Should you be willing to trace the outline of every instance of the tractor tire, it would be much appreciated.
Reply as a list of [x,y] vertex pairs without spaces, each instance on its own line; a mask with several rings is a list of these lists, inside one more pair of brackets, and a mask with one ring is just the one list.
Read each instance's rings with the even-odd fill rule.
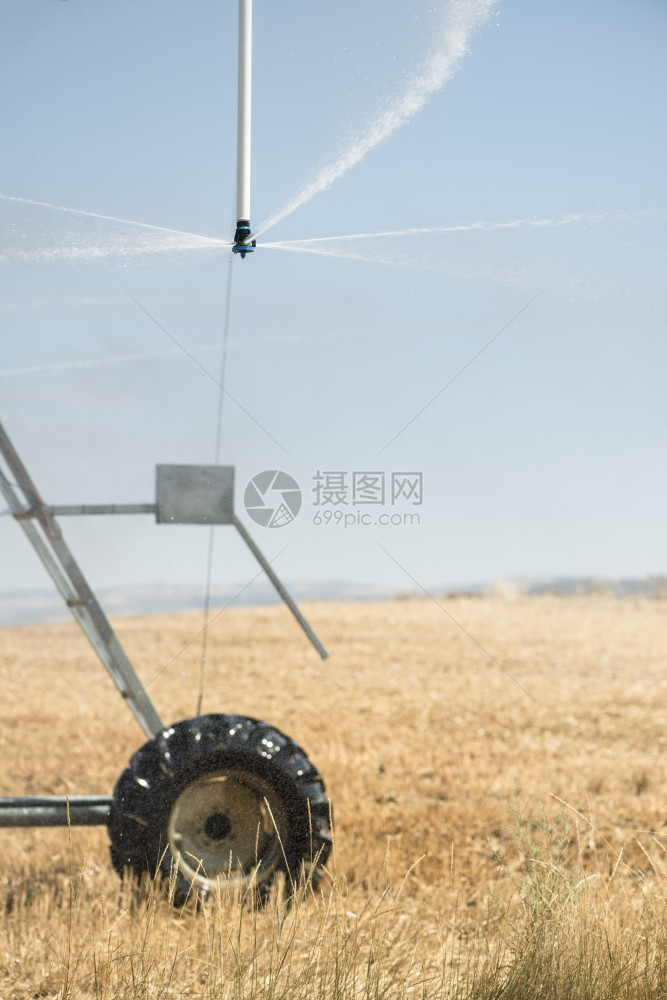
[[113,865],[119,875],[162,877],[171,888],[173,903],[181,906],[190,896],[202,900],[221,884],[246,886],[260,904],[266,898],[272,883],[282,872],[288,896],[305,881],[317,882],[331,849],[331,810],[321,777],[299,746],[274,727],[249,717],[217,714],[180,721],[145,743],[134,755],[115,787],[108,823]]

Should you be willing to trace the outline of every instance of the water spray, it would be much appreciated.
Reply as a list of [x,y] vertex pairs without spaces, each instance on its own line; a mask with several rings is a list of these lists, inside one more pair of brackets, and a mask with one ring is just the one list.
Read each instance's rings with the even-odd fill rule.
[[238,109],[237,142],[237,222],[232,251],[243,259],[247,253],[253,252],[257,242],[251,238],[250,215],[250,164],[251,142],[251,81],[252,59],[252,0],[239,0],[238,63]]

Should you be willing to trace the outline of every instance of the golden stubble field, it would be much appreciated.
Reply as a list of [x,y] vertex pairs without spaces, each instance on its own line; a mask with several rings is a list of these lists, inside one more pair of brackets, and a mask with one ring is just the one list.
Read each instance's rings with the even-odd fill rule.
[[[513,908],[528,905],[526,884],[534,861],[546,878],[584,883],[608,915],[658,909],[667,871],[667,727],[667,600],[622,599],[600,596],[443,599],[443,609],[429,601],[305,605],[305,612],[332,655],[321,662],[283,606],[226,610],[209,631],[203,711],[240,713],[268,720],[301,744],[325,778],[335,814],[335,852],[321,893],[285,914],[276,899],[264,912],[250,914],[230,899],[202,911],[173,912],[161,897],[137,901],[111,871],[105,829],[1,830],[0,996],[9,998],[40,996],[314,996],[311,980],[328,984],[321,996],[370,996],[373,976],[384,984],[374,996],[442,996],[448,976],[459,982],[483,934],[485,948],[513,949],[506,927],[514,925]],[[144,736],[74,623],[0,630],[2,795],[108,793]],[[118,619],[117,632],[149,690],[165,723],[195,715],[200,671],[198,640],[178,654],[201,628],[200,614]],[[342,969],[350,973],[349,989],[328,981]]]

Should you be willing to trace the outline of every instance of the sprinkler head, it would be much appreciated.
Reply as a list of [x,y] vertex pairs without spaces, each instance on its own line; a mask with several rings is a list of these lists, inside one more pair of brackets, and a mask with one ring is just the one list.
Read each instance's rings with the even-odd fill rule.
[[252,252],[256,246],[256,240],[250,240],[251,234],[251,230],[249,220],[242,219],[237,221],[237,226],[234,238],[234,243],[232,247],[232,252],[241,255],[241,259],[244,259],[246,254]]

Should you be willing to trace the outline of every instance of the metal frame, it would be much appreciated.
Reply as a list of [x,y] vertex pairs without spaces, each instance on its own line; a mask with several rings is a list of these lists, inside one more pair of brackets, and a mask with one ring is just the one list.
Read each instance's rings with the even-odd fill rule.
[[14,797],[0,798],[0,827],[51,826],[75,826],[106,825],[113,799],[108,796],[79,796]]
[[[61,595],[147,737],[152,738],[165,728],[163,723],[89,584],[66,543],[56,517],[71,515],[154,514],[158,523],[180,523],[168,517],[161,519],[159,503],[74,505],[49,505],[45,503],[22,462],[6,431],[0,421],[0,452],[15,483],[0,469],[0,490],[9,505],[9,511],[25,533]],[[105,823],[111,799],[99,796],[39,798],[0,798],[0,826],[61,825],[80,825]],[[233,524],[310,641],[323,659],[329,655],[263,554],[233,510],[233,502],[202,509],[201,497],[185,493],[179,500],[179,508],[185,511],[184,523]],[[202,479],[202,471],[208,469],[224,475],[225,468],[233,476],[233,467],[158,466],[158,485],[161,470],[186,470],[184,475],[196,484]],[[207,495],[202,503],[212,502]]]
[[[16,489],[0,468],[0,490],[7,500],[10,510],[34,548],[61,595],[139,723],[145,734],[151,738],[164,728],[162,721],[141,683],[106,616],[64,539],[58,521],[43,500],[0,422],[0,452],[16,482]],[[18,490],[24,495],[25,503],[21,499]]]
[[232,252],[240,255],[243,260],[247,253],[253,253],[257,241],[251,239],[250,208],[251,111],[252,39],[252,0],[239,0],[238,41],[238,101],[237,124],[237,188],[236,207],[237,221]]

